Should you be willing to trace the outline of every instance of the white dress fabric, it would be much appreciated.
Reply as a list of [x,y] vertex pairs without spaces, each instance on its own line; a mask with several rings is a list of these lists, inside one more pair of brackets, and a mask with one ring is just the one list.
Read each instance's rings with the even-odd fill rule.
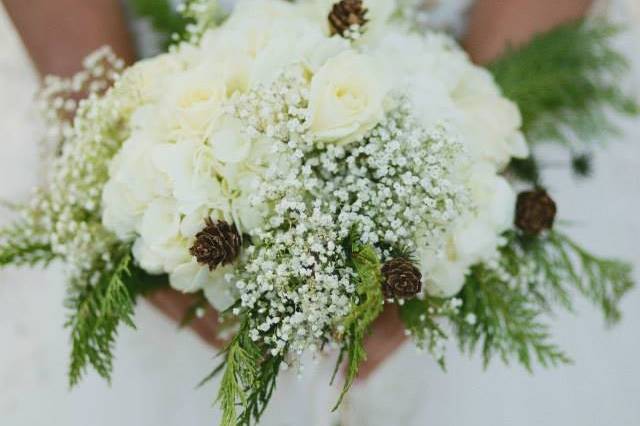
[[[271,406],[261,424],[267,426],[566,426],[640,425],[640,371],[636,365],[640,347],[637,326],[640,322],[640,290],[629,295],[622,307],[626,317],[619,327],[606,331],[596,309],[580,303],[577,316],[561,315],[553,320],[557,341],[576,358],[576,365],[529,375],[517,366],[506,367],[496,362],[485,373],[479,359],[462,357],[453,345],[448,352],[448,373],[442,372],[428,355],[418,354],[410,343],[393,355],[366,383],[356,385],[339,413],[329,414],[338,390],[327,386],[333,360],[308,361],[299,380],[294,372],[283,374]],[[57,267],[48,271],[0,270],[0,426],[62,425],[67,426],[170,426],[218,424],[219,414],[212,406],[217,382],[196,391],[195,384],[215,365],[214,352],[188,332],[177,332],[176,326],[143,302],[135,315],[139,331],[122,330],[118,343],[114,378],[110,387],[91,372],[78,388],[69,392],[66,382],[66,362],[69,350],[63,306],[64,280]],[[623,257],[636,263],[635,279],[640,283],[640,256],[636,245],[640,234],[640,120],[620,122],[625,132],[620,139],[609,143],[596,157],[595,176],[587,181],[576,181],[567,170],[549,170],[546,179],[560,205],[560,218],[574,222],[572,234],[587,246],[604,255]],[[31,188],[38,183],[37,141],[42,131],[32,103],[37,84],[35,75],[1,6],[0,11],[0,200],[25,201]],[[618,41],[635,65],[628,87],[640,88],[640,5],[637,0],[620,0],[598,6],[598,10],[628,25],[629,29]],[[454,21],[443,19],[445,9],[437,9],[439,22],[460,22],[458,2],[445,2],[455,12]],[[564,152],[550,147],[542,153],[549,162],[564,157]],[[0,226],[10,222],[12,213],[0,205]]]

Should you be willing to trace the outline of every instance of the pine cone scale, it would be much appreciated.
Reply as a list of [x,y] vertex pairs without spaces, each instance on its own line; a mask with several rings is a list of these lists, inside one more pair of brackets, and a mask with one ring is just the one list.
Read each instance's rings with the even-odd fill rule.
[[196,235],[196,239],[190,250],[191,255],[195,257],[198,263],[208,266],[211,271],[222,265],[226,265],[232,263],[239,255],[241,244],[241,238],[235,226],[224,221],[214,222],[208,218],[205,221],[205,228]]
[[396,297],[399,298],[411,298],[419,294],[422,288],[422,275],[416,266],[410,260],[403,258],[396,258],[388,261],[383,265],[381,271],[383,278],[382,290],[385,297],[390,298]]

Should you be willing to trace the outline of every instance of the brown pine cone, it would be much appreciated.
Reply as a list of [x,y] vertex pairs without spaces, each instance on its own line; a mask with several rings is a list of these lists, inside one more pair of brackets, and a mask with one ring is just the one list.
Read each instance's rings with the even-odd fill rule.
[[365,25],[368,21],[366,17],[368,9],[364,7],[362,0],[343,0],[334,4],[328,18],[332,35],[338,34],[343,37],[352,26],[356,25],[361,27]]
[[209,217],[205,221],[206,227],[196,235],[196,240],[189,252],[197,259],[198,263],[209,266],[210,271],[221,265],[226,265],[232,263],[239,255],[241,244],[241,238],[235,225],[227,223],[226,221],[219,221],[215,223]]
[[416,266],[409,260],[405,258],[396,258],[385,262],[381,269],[383,280],[382,288],[385,298],[411,298],[416,296],[422,289],[422,275]]
[[538,190],[522,192],[518,195],[516,209],[515,225],[525,233],[532,236],[536,236],[545,230],[552,229],[557,211],[557,208],[555,203],[545,190],[539,189]]

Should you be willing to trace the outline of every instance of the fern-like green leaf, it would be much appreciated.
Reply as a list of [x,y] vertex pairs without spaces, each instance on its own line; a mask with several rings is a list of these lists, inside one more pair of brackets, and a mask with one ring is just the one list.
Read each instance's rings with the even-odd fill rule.
[[473,352],[477,348],[481,349],[485,367],[496,356],[508,365],[514,358],[528,370],[532,370],[534,360],[546,367],[570,362],[569,357],[550,341],[549,328],[541,319],[544,312],[531,299],[526,289],[511,285],[503,280],[496,272],[481,265],[474,267],[461,294],[463,304],[459,314],[452,318],[462,350]]
[[[522,128],[530,144],[550,141],[568,145],[577,141],[584,144],[594,141],[604,141],[606,137],[616,134],[617,128],[607,116],[607,110],[612,109],[625,115],[636,115],[639,111],[638,104],[619,87],[620,78],[628,69],[626,58],[612,47],[612,38],[619,32],[619,28],[601,20],[587,20],[562,25],[551,31],[537,36],[529,43],[517,49],[513,49],[490,65],[489,69],[505,95],[519,105],[523,119]],[[535,183],[539,178],[539,166],[534,157],[527,160],[515,160],[511,168],[522,178]]]
[[345,340],[343,344],[343,350],[347,355],[347,372],[344,387],[333,410],[338,409],[357,376],[360,364],[366,360],[366,351],[364,345],[364,339],[374,321],[381,313],[383,309],[384,298],[382,292],[381,264],[374,247],[353,244],[350,251],[350,256],[356,275],[358,302],[351,314],[347,316],[343,323],[345,330]]
[[134,300],[125,283],[126,276],[130,275],[130,267],[131,257],[128,253],[121,257],[113,272],[105,276],[94,286],[83,283],[76,283],[72,284],[67,303],[72,312],[66,326],[71,329],[71,335],[72,347],[69,374],[70,385],[75,386],[79,381],[86,371],[89,365],[93,367],[98,374],[106,380],[110,380],[113,361],[113,348],[118,326],[121,322],[133,328],[133,312]]

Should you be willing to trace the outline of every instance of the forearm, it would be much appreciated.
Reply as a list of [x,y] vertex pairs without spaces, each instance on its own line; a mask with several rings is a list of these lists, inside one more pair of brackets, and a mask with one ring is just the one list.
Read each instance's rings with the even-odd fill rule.
[[1,0],[18,31],[40,75],[53,74],[64,76],[72,75],[80,69],[83,58],[96,49],[105,45],[110,45],[117,55],[129,63],[135,59],[135,52],[120,4],[117,0]]
[[471,12],[469,26],[465,46],[475,62],[480,63],[487,63],[501,54],[508,45],[516,46],[528,41],[534,34],[546,31],[562,23],[577,19],[585,15],[593,0],[477,0]]

